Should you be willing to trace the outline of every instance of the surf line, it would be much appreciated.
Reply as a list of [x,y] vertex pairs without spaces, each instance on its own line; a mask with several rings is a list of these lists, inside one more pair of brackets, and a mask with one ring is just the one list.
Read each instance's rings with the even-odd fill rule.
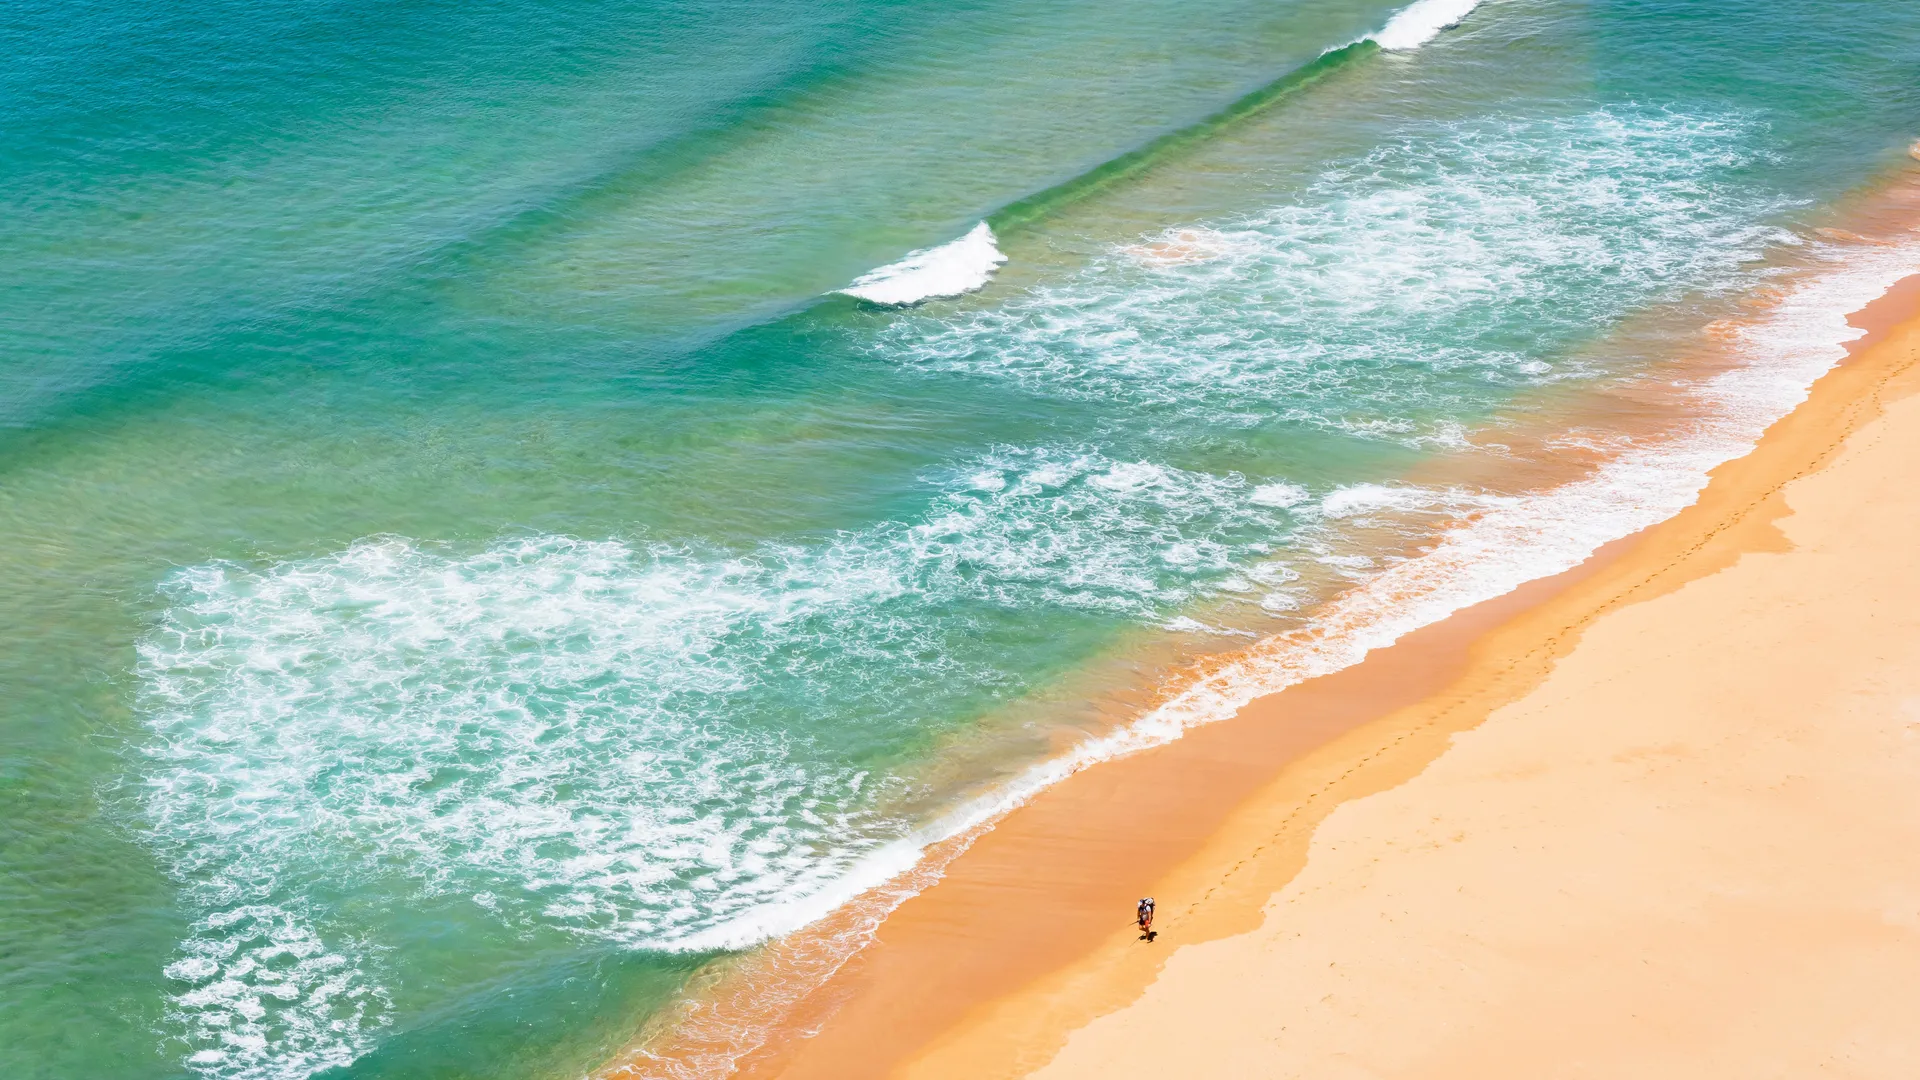
[[1375,52],[1413,51],[1464,20],[1481,0],[1418,0],[1392,16],[1379,32],[1327,50],[1308,63],[1248,93],[1214,113],[1102,163],[1067,180],[1020,199],[993,212],[961,238],[939,246],[915,250],[899,260],[867,273],[836,292],[882,306],[906,306],[930,300],[955,297],[983,288],[1007,258],[998,247],[998,234],[1033,224],[1071,205],[1126,181]]

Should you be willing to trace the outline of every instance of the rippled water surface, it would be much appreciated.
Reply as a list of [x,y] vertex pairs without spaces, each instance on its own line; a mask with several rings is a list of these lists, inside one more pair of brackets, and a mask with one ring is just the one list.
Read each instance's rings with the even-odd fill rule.
[[[0,25],[10,57],[0,76],[0,320],[0,634],[0,1072],[17,1077],[576,1077],[621,1045],[708,960],[795,928],[899,869],[1062,744],[1094,757],[1214,715],[1241,694],[1319,669],[1670,512],[1828,362],[1845,312],[1920,259],[1898,242],[1848,254],[1823,230],[1902,166],[1920,114],[1920,10],[1896,3],[1511,0],[866,4],[797,0],[741,5],[506,1],[476,5],[20,3]],[[1661,344],[1744,312],[1752,296],[1788,297],[1730,341],[1738,369],[1664,390]],[[1199,687],[1117,734],[1102,724],[1195,658],[1259,643],[1232,683]],[[1668,427],[1567,420],[1624,391],[1676,404]]]

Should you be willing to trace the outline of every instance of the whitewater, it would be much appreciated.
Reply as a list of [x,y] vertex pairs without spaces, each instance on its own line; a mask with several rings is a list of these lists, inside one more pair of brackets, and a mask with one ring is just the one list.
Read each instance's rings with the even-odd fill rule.
[[1479,4],[1480,0],[1420,0],[1392,16],[1381,30],[1371,37],[1382,49],[1390,51],[1408,51],[1417,49],[1436,38],[1443,31],[1459,25]]
[[986,222],[979,223],[961,238],[937,247],[915,251],[896,262],[863,275],[839,292],[877,304],[894,306],[909,305],[928,300],[955,297],[983,288],[1006,259],[997,246],[994,234]]

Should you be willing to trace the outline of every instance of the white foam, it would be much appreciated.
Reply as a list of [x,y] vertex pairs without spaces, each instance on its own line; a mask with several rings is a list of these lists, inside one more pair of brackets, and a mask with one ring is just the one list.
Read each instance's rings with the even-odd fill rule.
[[269,903],[243,903],[218,907],[202,916],[180,950],[187,955],[166,966],[163,974],[177,986],[166,1009],[187,1049],[186,1062],[201,1074],[255,1080],[300,1080],[322,1070],[348,1065],[371,1044],[375,1032],[391,1023],[391,997],[364,970],[360,959],[324,944],[309,920],[295,910]]
[[1383,50],[1402,51],[1417,49],[1448,29],[1458,25],[1478,6],[1479,0],[1418,0],[1397,13],[1372,38]]
[[1379,511],[1406,511],[1422,509],[1435,505],[1437,498],[1431,490],[1411,486],[1363,483],[1343,487],[1332,492],[1320,501],[1320,513],[1328,518],[1342,519]]
[[[1535,495],[1487,499],[1487,508],[1461,527],[1449,530],[1431,553],[1393,566],[1330,604],[1311,627],[1271,639],[1115,734],[1091,741],[1066,757],[1038,768],[998,798],[1003,807],[1087,764],[1168,741],[1193,725],[1227,717],[1252,699],[1357,662],[1368,652],[1473,604],[1505,594],[1523,583],[1572,569],[1601,546],[1670,517],[1696,499],[1711,469],[1748,451],[1767,427],[1804,401],[1811,384],[1845,356],[1845,344],[1863,333],[1845,320],[1903,277],[1920,272],[1920,243],[1889,250],[1847,249],[1832,268],[1803,282],[1767,317],[1738,336],[1747,364],[1717,376],[1698,392],[1712,412],[1688,430],[1657,444],[1626,449],[1589,478]],[[1378,506],[1389,499],[1378,491],[1353,502]]]
[[1059,283],[1032,288],[993,305],[907,314],[882,329],[873,351],[891,362],[942,377],[956,374],[1011,382],[1031,392],[1127,408],[1134,426],[1190,432],[1192,421],[1249,426],[1280,420],[1424,448],[1461,442],[1458,416],[1479,414],[1502,388],[1579,376],[1576,343],[1635,311],[1694,291],[1744,287],[1748,264],[1786,236],[1766,221],[1783,200],[1721,175],[1749,158],[1752,127],[1739,118],[1623,108],[1545,119],[1483,118],[1415,132],[1325,172],[1293,201],[1206,231],[1214,257],[1202,262],[1143,262],[1131,245],[1117,245]]
[[961,238],[940,246],[914,251],[898,261],[865,274],[838,292],[877,304],[892,306],[909,305],[932,299],[956,297],[985,287],[998,267],[1006,262],[1006,256],[998,249],[992,229],[983,220]]
[[1310,497],[1309,493],[1304,487],[1283,481],[1267,484],[1256,488],[1250,497],[1251,501],[1259,505],[1285,509],[1304,503]]
[[1286,571],[1246,572],[1292,524],[1253,498],[1251,482],[1075,449],[1001,449],[928,476],[933,492],[924,516],[740,556],[549,536],[511,539],[472,552],[392,538],[367,540],[334,554],[256,569],[222,563],[182,570],[168,582],[169,611],[139,646],[143,718],[152,733],[143,793],[150,840],[199,918],[164,972],[178,983],[169,1012],[192,1067],[222,1080],[273,1080],[352,1060],[393,1017],[379,921],[343,926],[307,899],[350,892],[363,913],[426,896],[471,898],[473,917],[659,951],[743,947],[808,922],[920,858],[911,823],[878,810],[900,782],[847,765],[842,743],[911,735],[944,693],[966,695],[1011,678],[977,631],[995,613],[1067,608],[1155,624],[1200,598],[1225,592],[1252,606]]

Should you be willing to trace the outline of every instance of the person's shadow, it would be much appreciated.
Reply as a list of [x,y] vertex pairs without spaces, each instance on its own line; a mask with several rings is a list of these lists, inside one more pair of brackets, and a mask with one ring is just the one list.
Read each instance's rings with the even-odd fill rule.
[[1157,931],[1148,930],[1142,933],[1139,939],[1152,943],[1157,936]]

